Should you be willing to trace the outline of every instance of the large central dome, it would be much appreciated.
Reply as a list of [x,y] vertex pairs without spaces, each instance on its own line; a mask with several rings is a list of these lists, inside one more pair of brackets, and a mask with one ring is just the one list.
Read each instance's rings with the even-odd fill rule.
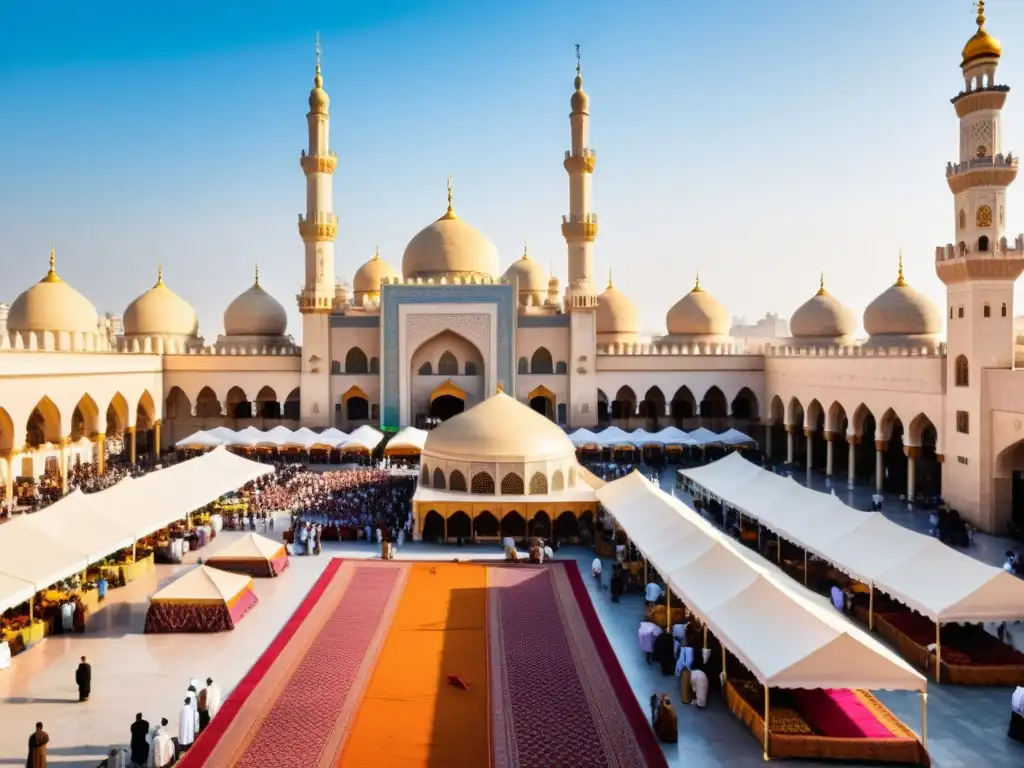
[[497,249],[487,236],[457,216],[453,211],[451,183],[449,178],[449,205],[445,214],[422,230],[408,243],[403,256],[402,271],[405,279],[439,279],[496,277],[501,270]]

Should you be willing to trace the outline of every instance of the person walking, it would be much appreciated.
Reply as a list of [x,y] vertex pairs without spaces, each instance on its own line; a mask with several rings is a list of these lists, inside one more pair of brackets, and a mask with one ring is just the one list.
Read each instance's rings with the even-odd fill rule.
[[149,722],[144,719],[141,712],[136,714],[136,717],[130,728],[131,737],[130,744],[130,757],[131,761],[134,766],[146,766],[149,760],[150,744],[148,738],[150,727]]
[[91,666],[87,661],[85,656],[82,656],[79,665],[76,670],[75,679],[79,692],[79,702],[87,702],[91,692]]
[[34,733],[30,735],[28,742],[28,756],[26,762],[26,768],[47,768],[47,745],[49,741],[49,735],[44,731],[42,722],[37,722]]

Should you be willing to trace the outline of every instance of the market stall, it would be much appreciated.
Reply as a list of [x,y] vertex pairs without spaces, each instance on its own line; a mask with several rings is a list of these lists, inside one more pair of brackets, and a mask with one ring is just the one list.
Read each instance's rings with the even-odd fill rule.
[[145,624],[145,633],[187,632],[191,633],[223,631],[233,629],[242,616],[258,602],[253,589],[252,577],[227,572],[203,565],[194,568],[152,597]]
[[214,448],[223,444],[224,440],[205,431],[200,430],[180,440],[175,443],[175,448],[183,450],[189,450],[200,451]]
[[394,435],[388,442],[384,451],[386,456],[419,456],[425,444],[428,432],[411,426],[407,426]]
[[287,553],[284,544],[253,533],[250,533],[226,547],[206,560],[206,564],[214,568],[235,573],[247,574],[256,577],[272,577],[280,575],[289,564]]
[[340,446],[341,453],[370,453],[377,447],[384,438],[383,433],[366,424],[355,429]]

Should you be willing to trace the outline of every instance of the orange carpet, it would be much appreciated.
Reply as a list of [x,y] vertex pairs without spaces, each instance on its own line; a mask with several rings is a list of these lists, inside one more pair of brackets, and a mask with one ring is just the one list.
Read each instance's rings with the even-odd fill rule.
[[[490,764],[487,620],[487,566],[450,563],[414,563],[394,619],[337,765],[346,768],[408,768],[420,766],[432,768],[487,768]],[[469,684],[468,692],[446,683],[448,674],[456,674]]]

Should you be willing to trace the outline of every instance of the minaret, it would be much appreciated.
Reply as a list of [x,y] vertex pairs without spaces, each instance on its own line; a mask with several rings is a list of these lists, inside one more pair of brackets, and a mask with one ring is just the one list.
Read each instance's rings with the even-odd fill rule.
[[944,423],[939,429],[940,453],[958,458],[943,465],[943,496],[950,505],[969,512],[973,524],[988,531],[995,530],[996,501],[993,497],[992,471],[985,446],[986,427],[982,399],[987,371],[1012,368],[1014,363],[1013,283],[1024,270],[1024,236],[1017,236],[1011,244],[1005,236],[1006,191],[1018,173],[1018,158],[1003,150],[1001,112],[1010,89],[996,83],[996,73],[1002,52],[1000,44],[985,30],[985,2],[977,2],[977,30],[964,47],[961,65],[965,89],[951,100],[960,121],[959,161],[947,164],[946,178],[954,199],[955,243],[936,248],[936,272],[947,288],[947,367]]
[[333,175],[337,165],[337,157],[329,148],[329,97],[324,89],[321,71],[321,49],[318,33],[316,47],[316,63],[314,86],[309,95],[308,130],[308,152],[302,151],[300,164],[306,177],[306,214],[298,216],[298,229],[304,245],[305,257],[305,271],[303,287],[298,297],[298,305],[303,317],[301,392],[301,423],[305,426],[330,426],[330,314],[335,300],[334,243],[337,233],[337,217],[333,212]]
[[595,153],[589,147],[589,97],[583,89],[578,44],[576,50],[577,65],[574,91],[570,100],[571,149],[565,153],[564,166],[569,176],[569,214],[562,219],[562,233],[567,243],[568,269],[564,308],[569,314],[570,352],[568,427],[589,427],[597,425],[596,332],[596,312],[598,301],[594,288],[593,247],[598,231],[597,218],[590,210],[591,182],[596,160]]

